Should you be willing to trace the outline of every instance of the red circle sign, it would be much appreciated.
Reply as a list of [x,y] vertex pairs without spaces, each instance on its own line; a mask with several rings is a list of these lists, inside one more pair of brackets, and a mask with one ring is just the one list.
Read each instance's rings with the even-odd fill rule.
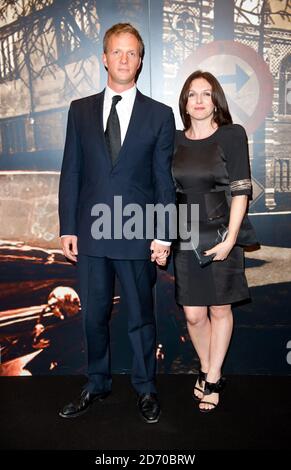
[[189,75],[196,70],[200,69],[204,71],[208,71],[215,75],[223,87],[234,122],[240,123],[251,133],[258,128],[270,110],[272,105],[273,89],[273,79],[271,74],[267,65],[256,51],[250,47],[238,42],[228,41],[215,41],[199,48],[187,58],[180,69],[179,78],[179,82],[181,86]]

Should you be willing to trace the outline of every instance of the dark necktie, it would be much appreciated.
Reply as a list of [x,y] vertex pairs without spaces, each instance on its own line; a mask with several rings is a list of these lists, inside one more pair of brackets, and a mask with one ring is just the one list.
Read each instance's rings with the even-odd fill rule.
[[111,156],[112,164],[114,164],[116,160],[121,147],[121,136],[120,125],[116,107],[117,103],[123,98],[119,95],[112,96],[112,103],[110,113],[108,118],[107,125],[105,133],[105,137],[110,156]]

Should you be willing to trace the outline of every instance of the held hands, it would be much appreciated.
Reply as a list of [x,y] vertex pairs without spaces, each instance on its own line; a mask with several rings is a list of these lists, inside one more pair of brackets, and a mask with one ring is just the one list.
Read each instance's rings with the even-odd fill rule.
[[165,266],[167,261],[167,257],[169,256],[170,252],[170,246],[167,246],[163,244],[158,243],[157,241],[153,240],[150,247],[151,251],[151,261],[154,262],[154,261],[160,266]]
[[235,244],[232,240],[227,238],[226,240],[216,245],[212,248],[204,252],[206,256],[215,254],[213,261],[222,261],[226,259]]
[[[157,264],[161,266],[165,266],[167,258],[170,253],[170,246],[166,246],[155,241],[152,241],[150,248],[152,253],[151,256],[151,260],[153,263],[155,260]],[[69,235],[61,237],[61,245],[65,256],[72,261],[76,262],[78,253],[77,244],[77,240],[78,240],[77,236],[73,235]]]
[[77,236],[73,235],[67,235],[69,236],[65,236],[61,237],[61,244],[63,252],[66,257],[72,261],[77,262],[78,249],[77,248]]

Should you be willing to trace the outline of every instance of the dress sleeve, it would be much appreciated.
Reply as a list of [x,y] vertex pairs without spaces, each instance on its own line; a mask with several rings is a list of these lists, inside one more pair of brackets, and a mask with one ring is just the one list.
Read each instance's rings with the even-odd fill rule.
[[229,133],[229,141],[227,145],[226,165],[229,177],[230,191],[232,196],[241,195],[245,195],[252,196],[252,188],[249,158],[247,135],[243,127],[239,125],[233,125],[233,132]]

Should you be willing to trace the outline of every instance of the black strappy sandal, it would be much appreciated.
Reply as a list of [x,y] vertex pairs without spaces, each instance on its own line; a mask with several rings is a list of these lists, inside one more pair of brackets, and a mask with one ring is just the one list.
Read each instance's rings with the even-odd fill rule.
[[[194,388],[194,390],[196,390],[204,394],[204,389],[202,389],[202,383],[203,381],[206,382],[206,378],[207,374],[205,373],[200,369],[198,372],[198,381],[199,387],[195,385]],[[192,396],[195,401],[200,402],[200,401],[202,398],[203,397],[199,398],[198,395],[197,397],[193,391],[193,395]]]
[[[204,392],[204,396],[211,395],[209,394],[216,393],[220,393],[224,389],[226,385],[226,381],[225,377],[220,377],[220,379],[215,383],[211,383],[206,380],[205,383]],[[212,408],[206,409],[201,409],[199,406],[199,411],[205,413],[211,412],[214,411],[219,403],[215,404],[215,403],[203,400],[202,401],[201,399],[200,404],[207,404],[212,405]]]

